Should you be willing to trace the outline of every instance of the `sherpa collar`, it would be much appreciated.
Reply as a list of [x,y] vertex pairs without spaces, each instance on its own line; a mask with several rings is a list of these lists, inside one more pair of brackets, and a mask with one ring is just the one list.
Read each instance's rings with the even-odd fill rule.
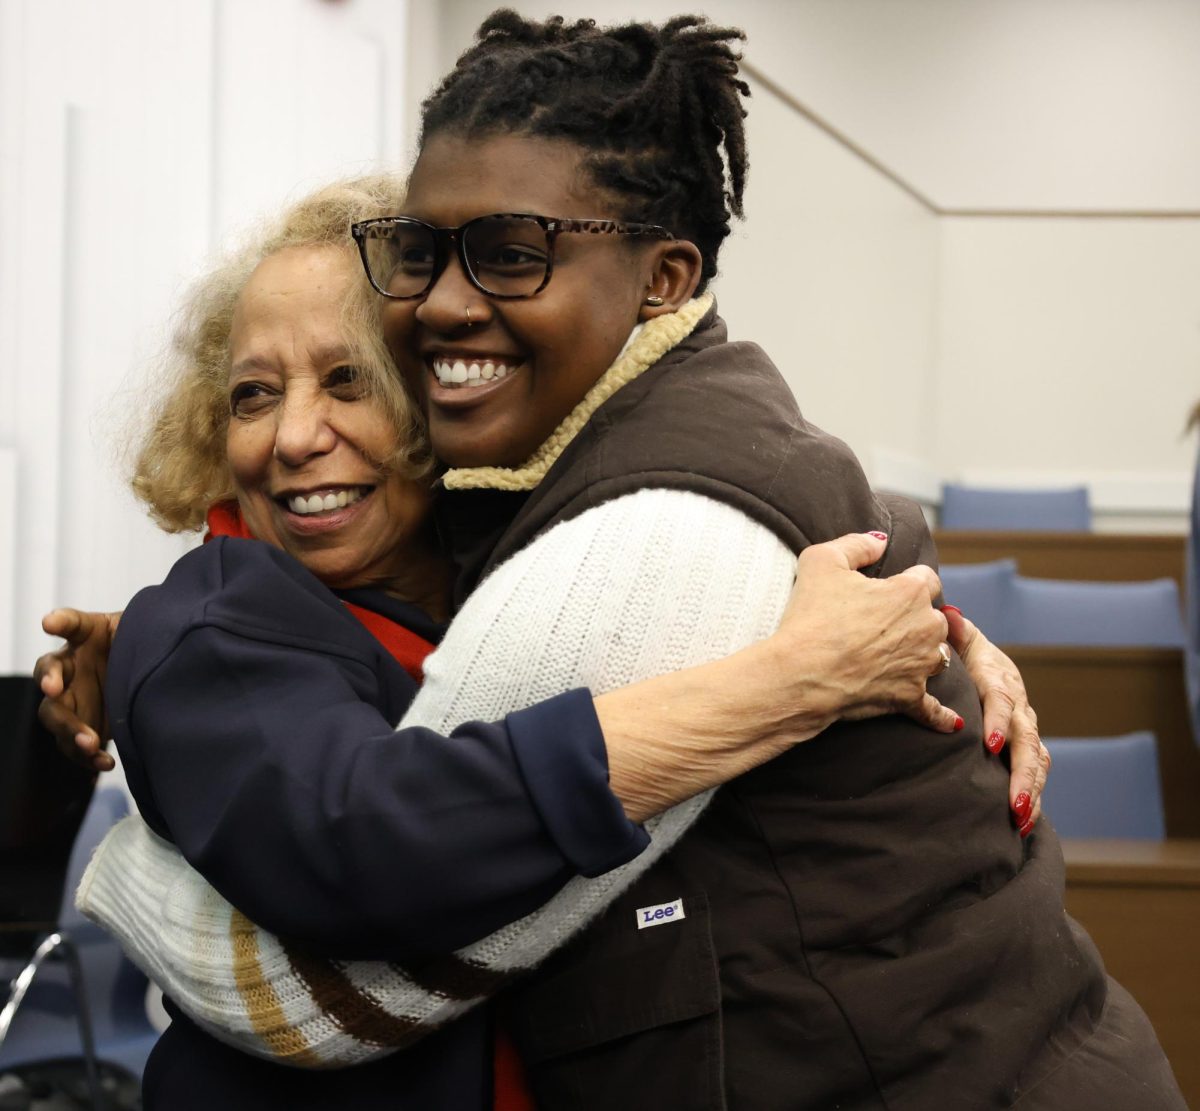
[[584,427],[598,408],[624,386],[635,380],[690,334],[713,304],[713,294],[706,293],[691,300],[674,313],[658,316],[646,322],[639,333],[550,436],[524,464],[514,468],[493,466],[449,469],[441,478],[446,490],[491,489],[510,491],[530,491],[536,488],[565,449]]

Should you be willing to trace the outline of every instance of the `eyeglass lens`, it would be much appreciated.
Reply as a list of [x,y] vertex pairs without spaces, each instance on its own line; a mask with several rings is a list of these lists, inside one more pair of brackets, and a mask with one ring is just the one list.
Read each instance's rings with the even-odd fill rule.
[[[518,216],[495,216],[473,220],[461,230],[463,250],[472,277],[485,291],[500,296],[527,296],[537,291],[545,280],[549,264],[550,248],[546,231],[536,220]],[[440,257],[436,235],[432,229],[418,223],[399,222],[377,226],[365,241],[365,252],[371,277],[379,288],[395,297],[414,297],[425,293],[432,285],[446,260]]]

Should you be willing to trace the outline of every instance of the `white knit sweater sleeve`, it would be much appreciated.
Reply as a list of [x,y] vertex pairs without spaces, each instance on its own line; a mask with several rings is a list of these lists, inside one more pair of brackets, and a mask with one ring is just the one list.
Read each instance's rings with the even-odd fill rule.
[[[493,720],[579,685],[599,694],[659,674],[723,657],[773,632],[787,600],[794,572],[794,556],[773,533],[724,503],[681,490],[649,489],[608,502],[546,532],[487,577],[456,617],[441,645],[425,662],[425,683],[400,725],[423,725],[443,734],[470,720]],[[80,887],[80,908],[117,934],[134,957],[186,1013],[219,1037],[249,1051],[309,1067],[355,1063],[406,1044],[479,1002],[426,991],[393,965],[376,962],[330,962],[345,981],[413,1028],[409,1034],[364,1044],[323,1016],[312,994],[312,969],[291,969],[278,941],[237,914],[171,848],[128,821],[109,836]],[[645,823],[652,842],[634,861],[594,879],[574,878],[541,909],[455,954],[465,966],[512,974],[534,966],[604,908],[672,845],[702,811],[712,793],[705,793]],[[278,1002],[275,1021],[250,1013],[264,994]]]

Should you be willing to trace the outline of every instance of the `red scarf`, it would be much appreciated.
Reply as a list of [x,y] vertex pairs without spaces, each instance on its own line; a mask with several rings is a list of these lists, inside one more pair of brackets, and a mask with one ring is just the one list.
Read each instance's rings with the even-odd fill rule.
[[[425,658],[433,649],[433,645],[403,626],[375,612],[343,600],[343,604],[418,683],[423,681],[422,665]],[[205,542],[218,535],[242,539],[256,539],[244,524],[237,502],[230,501],[215,504],[207,514],[208,533],[204,537]]]
[[[371,610],[343,601],[346,607],[413,678],[419,683],[423,680],[422,663],[434,646],[410,630]],[[493,1111],[535,1111],[535,1105],[529,1092],[522,1063],[512,1042],[503,1028],[496,1025],[493,1050]],[[204,536],[204,543],[219,535],[243,539],[256,539],[246,527],[236,501],[216,503],[207,514],[208,533]]]

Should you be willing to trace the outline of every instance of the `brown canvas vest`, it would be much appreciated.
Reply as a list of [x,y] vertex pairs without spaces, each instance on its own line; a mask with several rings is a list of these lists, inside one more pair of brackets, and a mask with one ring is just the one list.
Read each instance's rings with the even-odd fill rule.
[[[1105,1002],[1105,980],[1097,953],[1062,911],[1063,867],[1057,840],[1045,823],[1023,843],[1008,818],[1006,766],[983,749],[978,698],[958,659],[929,689],[967,720],[962,734],[941,736],[897,716],[841,724],[721,789],[697,825],[593,925],[508,996],[505,1010],[541,1107],[556,1109],[909,1109],[913,1111],[1008,1106],[1088,1036]],[[882,529],[890,534],[888,553],[871,573],[887,575],[936,557],[920,512],[907,501],[875,497],[848,447],[804,421],[786,384],[757,346],[726,342],[725,325],[711,312],[691,336],[603,405],[532,492],[465,491],[448,496],[442,523],[462,562],[464,595],[489,570],[549,528],[609,499],[647,487],[676,487],[725,501],[768,527],[795,550],[852,531]]]

